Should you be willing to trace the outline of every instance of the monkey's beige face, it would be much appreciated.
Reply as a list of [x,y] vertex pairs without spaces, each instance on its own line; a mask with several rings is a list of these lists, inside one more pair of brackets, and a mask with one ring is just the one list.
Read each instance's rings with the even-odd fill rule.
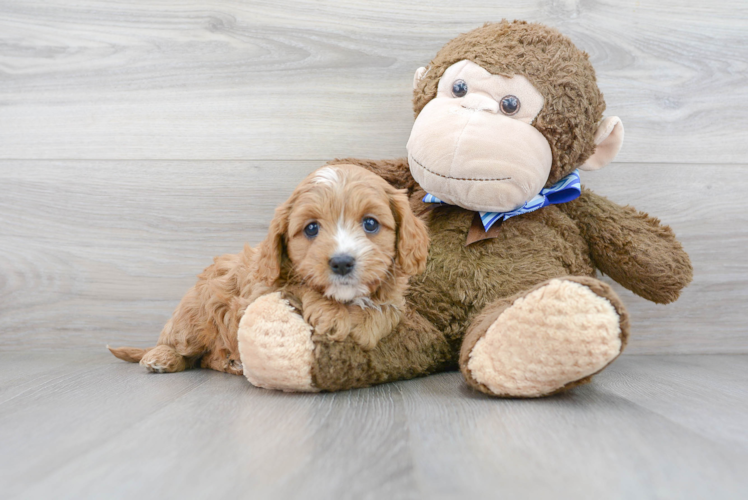
[[328,297],[341,302],[350,302],[370,295],[390,274],[396,255],[396,223],[387,192],[386,182],[378,176],[357,167],[332,166],[319,169],[299,188],[300,192],[294,203],[288,220],[287,251],[294,273],[308,285]]
[[547,181],[552,163],[552,153],[546,138],[531,124],[544,105],[544,98],[524,76],[517,75],[510,78],[492,74],[471,61],[463,60],[449,67],[439,81],[437,96],[424,107],[416,119],[407,147],[409,165],[414,178],[426,191],[447,203],[457,205],[470,210],[505,212],[518,208],[538,194]]

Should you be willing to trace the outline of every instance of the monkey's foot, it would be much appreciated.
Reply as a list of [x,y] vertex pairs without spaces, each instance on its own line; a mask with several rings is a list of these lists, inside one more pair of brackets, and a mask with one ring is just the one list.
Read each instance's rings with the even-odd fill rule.
[[590,381],[591,376],[602,370],[620,354],[626,342],[628,331],[627,314],[620,300],[609,286],[593,278],[581,277],[571,277],[551,280],[518,297],[498,301],[490,306],[476,319],[465,337],[460,358],[460,367],[469,385],[488,394],[507,397],[539,397],[549,395]]
[[254,386],[265,388],[293,392],[314,392],[318,390],[313,386],[311,369],[314,361],[314,345],[311,339],[312,329],[278,292],[260,297],[247,308],[240,323],[238,333],[239,350],[245,376]]

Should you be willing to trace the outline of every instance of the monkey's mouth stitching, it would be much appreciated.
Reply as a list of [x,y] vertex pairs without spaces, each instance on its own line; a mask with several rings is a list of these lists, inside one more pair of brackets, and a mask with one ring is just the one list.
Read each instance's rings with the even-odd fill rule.
[[409,154],[409,160],[413,161],[426,171],[434,175],[444,178],[452,180],[465,181],[501,181],[510,180],[512,177],[500,178],[492,178],[494,179],[486,178],[462,178],[447,176],[433,171],[426,167],[420,162],[413,157],[413,156]]

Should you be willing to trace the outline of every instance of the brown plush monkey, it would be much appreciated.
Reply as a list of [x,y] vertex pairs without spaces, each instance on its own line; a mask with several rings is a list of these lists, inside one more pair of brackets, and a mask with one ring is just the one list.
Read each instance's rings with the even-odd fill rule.
[[596,170],[610,163],[622,145],[623,127],[617,117],[603,119],[605,104],[587,55],[557,31],[542,25],[501,21],[464,34],[445,44],[428,67],[417,70],[414,85],[415,124],[408,144],[408,159],[390,161],[340,160],[332,163],[353,163],[370,169],[398,188],[408,189],[412,208],[427,222],[432,240],[426,272],[411,280],[406,318],[372,350],[363,350],[357,343],[314,338],[299,316],[276,293],[260,298],[248,308],[238,334],[245,372],[257,385],[284,390],[340,390],[415,377],[459,367],[470,386],[495,396],[534,397],[552,394],[586,382],[613,361],[625,347],[628,334],[627,312],[617,295],[595,276],[598,269],[635,293],[656,303],[672,303],[692,278],[691,262],[671,230],[646,214],[618,205],[576,186],[575,169]]

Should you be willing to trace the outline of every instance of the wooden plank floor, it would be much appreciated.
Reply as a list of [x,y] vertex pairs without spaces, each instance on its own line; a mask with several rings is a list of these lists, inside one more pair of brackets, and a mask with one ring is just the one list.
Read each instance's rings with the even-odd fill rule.
[[549,498],[558,499],[611,498],[748,498],[748,376],[748,355],[624,356],[591,384],[563,395],[539,400],[502,400],[489,398],[466,388],[457,372],[355,391],[311,395],[285,394],[254,388],[244,378],[202,370],[170,375],[146,374],[141,367],[116,360],[106,353],[67,353],[31,352],[0,355],[0,480],[4,498],[298,498],[311,499],[352,498]]

